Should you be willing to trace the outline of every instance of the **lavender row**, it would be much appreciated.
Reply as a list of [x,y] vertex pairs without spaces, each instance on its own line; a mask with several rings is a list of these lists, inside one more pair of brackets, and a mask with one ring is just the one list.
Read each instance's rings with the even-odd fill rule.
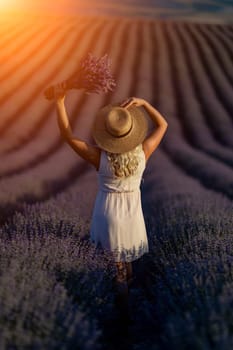
[[[58,61],[51,71],[50,65],[44,68],[43,74],[46,76],[46,80],[41,87],[39,97],[28,106],[27,103],[23,108],[23,112],[20,118],[13,118],[14,124],[8,132],[8,136],[15,131],[21,134],[19,140],[16,139],[10,149],[8,145],[5,167],[10,171],[11,164],[15,166],[17,163],[17,159],[22,159],[18,164],[27,163],[27,155],[29,148],[31,151],[31,160],[33,155],[33,159],[40,158],[40,154],[37,155],[38,151],[37,150],[41,148],[42,140],[48,138],[48,142],[46,142],[47,149],[49,144],[55,136],[54,133],[54,128],[55,124],[53,119],[54,111],[54,105],[45,100],[42,94],[42,90],[46,81],[51,81],[50,78],[54,79],[57,75],[61,76],[61,74],[69,74],[71,67],[75,67],[76,61],[69,65],[67,64],[63,64],[63,61],[67,59],[76,47],[75,40],[68,41],[68,47],[64,47],[60,52],[61,56],[57,53],[56,57]],[[89,42],[90,31],[85,32],[86,27],[84,26],[79,34],[75,37],[80,43],[79,50],[82,52],[88,50],[92,42]],[[93,34],[97,28],[100,29],[99,25],[93,27]],[[27,122],[25,128],[25,118]],[[73,104],[71,100],[71,105],[73,108]],[[22,117],[24,112],[24,120]],[[56,136],[56,144],[58,140]],[[36,152],[34,154],[34,147]]]
[[[169,51],[172,55],[173,59],[171,60],[174,83],[174,89],[178,105],[177,108],[179,109],[178,114],[182,128],[182,131],[188,143],[213,157],[218,159],[227,164],[233,166],[232,160],[233,158],[233,152],[229,149],[221,145],[214,137],[205,120],[205,113],[200,102],[193,82],[194,70],[191,63],[191,56],[186,47],[183,46],[178,38],[174,29],[170,26],[166,26],[167,40]],[[219,121],[220,124],[223,121]]]
[[[172,65],[173,58],[169,54],[169,48],[165,39],[164,41],[164,32],[161,27],[157,26],[157,33],[159,46],[158,49],[159,54],[157,71],[159,84],[159,93],[157,98],[159,110],[167,117],[169,125],[170,126],[164,144],[164,148],[168,155],[177,166],[181,167],[183,171],[196,178],[205,186],[221,192],[230,197],[232,197],[232,170],[227,166],[221,162],[190,146],[183,138],[181,126],[183,125],[178,122],[179,115],[179,105],[175,95],[176,89],[176,83],[173,76]],[[155,81],[155,90],[157,86]],[[162,78],[166,76],[166,80]]]

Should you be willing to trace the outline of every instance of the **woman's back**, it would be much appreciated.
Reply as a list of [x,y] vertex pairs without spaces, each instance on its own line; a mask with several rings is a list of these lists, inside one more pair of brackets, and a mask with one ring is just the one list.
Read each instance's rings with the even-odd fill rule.
[[[148,243],[141,203],[141,198],[140,185],[143,172],[145,168],[145,156],[141,144],[132,151],[123,155],[122,159],[120,155],[111,159],[111,154],[101,150],[101,157],[98,175],[99,181],[99,189],[96,199],[92,217],[91,228],[91,238],[93,242],[100,245],[113,253],[116,261],[131,261],[135,260],[148,251]],[[120,172],[123,176],[116,176]]]
[[131,192],[139,190],[142,176],[145,168],[145,155],[141,144],[132,151],[124,154],[115,155],[102,150],[101,152],[100,165],[98,173],[99,184],[99,188],[101,191],[112,192]]

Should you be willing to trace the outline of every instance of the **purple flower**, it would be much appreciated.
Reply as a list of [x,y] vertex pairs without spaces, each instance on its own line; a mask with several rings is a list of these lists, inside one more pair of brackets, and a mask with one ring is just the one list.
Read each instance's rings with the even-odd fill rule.
[[110,70],[111,62],[107,54],[99,58],[95,57],[90,52],[85,58],[81,60],[79,69],[72,77],[67,80],[67,88],[74,88],[79,89],[83,88],[88,93],[97,93],[104,92],[113,91],[116,85],[115,81]]
[[[113,91],[116,85],[115,81],[110,70],[111,62],[107,54],[99,58],[95,57],[90,53],[88,53],[87,57],[83,58],[78,69],[71,77],[64,81],[60,84],[65,91],[71,89],[84,89],[86,93],[97,93]],[[45,97],[50,100],[55,97],[55,90],[56,86],[49,86],[44,92]]]

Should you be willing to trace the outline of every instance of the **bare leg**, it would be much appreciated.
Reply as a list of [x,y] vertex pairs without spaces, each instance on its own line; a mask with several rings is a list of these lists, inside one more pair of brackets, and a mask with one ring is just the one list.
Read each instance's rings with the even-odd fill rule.
[[130,262],[126,262],[127,279],[128,283],[129,283],[131,282],[133,278],[133,274],[132,263]]
[[117,273],[116,277],[116,281],[122,283],[120,282],[125,282],[127,279],[127,273],[126,266],[125,262],[116,262]]
[[128,294],[127,275],[127,271],[125,262],[116,262],[117,273],[116,276],[115,281],[116,293],[116,297],[115,302],[118,309],[122,318],[127,319],[128,315]]

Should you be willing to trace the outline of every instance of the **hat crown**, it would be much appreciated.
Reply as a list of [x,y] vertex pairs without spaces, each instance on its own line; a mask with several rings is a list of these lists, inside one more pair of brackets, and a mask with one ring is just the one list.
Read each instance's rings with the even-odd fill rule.
[[92,128],[92,135],[97,145],[104,150],[113,153],[122,153],[127,152],[133,149],[142,142],[145,138],[148,128],[146,115],[144,110],[139,107],[133,105],[126,108],[121,107],[117,104],[113,105],[109,104],[99,110],[94,121]]
[[128,110],[124,108],[118,107],[113,107],[106,116],[105,119],[105,126],[107,130],[112,136],[116,137],[120,137],[124,136],[128,134],[132,128],[132,124],[133,122],[132,117]]

